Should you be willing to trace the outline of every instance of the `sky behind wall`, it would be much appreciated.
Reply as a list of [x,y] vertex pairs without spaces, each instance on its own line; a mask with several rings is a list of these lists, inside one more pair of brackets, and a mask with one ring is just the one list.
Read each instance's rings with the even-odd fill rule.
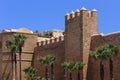
[[66,13],[70,13],[72,11],[76,11],[74,10],[79,9],[83,7],[83,6],[87,8],[88,10],[92,10],[92,9],[96,8],[98,12],[98,20],[99,32],[106,34],[107,33],[113,32],[120,31],[120,0],[0,0],[0,31],[2,31],[4,29],[17,29],[21,27],[25,27],[33,31],[38,30],[41,32],[49,30],[57,29],[64,30],[65,25],[64,24],[64,17]]

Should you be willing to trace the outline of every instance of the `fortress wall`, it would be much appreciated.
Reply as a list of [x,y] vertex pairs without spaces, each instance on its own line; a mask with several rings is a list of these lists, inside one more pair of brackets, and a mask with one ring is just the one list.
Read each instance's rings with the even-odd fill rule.
[[[0,59],[1,65],[2,65],[0,69],[1,73],[0,76],[1,74],[1,78],[0,80],[13,80],[11,79],[12,73],[12,68],[11,64],[12,66],[11,61],[11,54],[9,50],[8,50],[6,46],[6,42],[7,40],[11,40],[12,39],[14,34],[19,34],[15,32],[10,32],[8,33],[1,33],[2,37],[1,35],[2,40],[1,38],[2,42],[2,47],[0,53]],[[22,65],[22,70],[25,68],[26,67],[31,66],[32,59],[34,48],[36,45],[37,40],[37,36],[33,34],[25,33],[19,33],[24,35],[28,38],[25,40],[24,48],[23,46],[23,51],[21,52],[23,52],[21,56],[22,56],[22,63],[21,61]],[[17,80],[19,80],[19,71],[20,73],[19,66],[19,54],[17,53],[16,52],[17,56],[16,54],[17,62],[17,71],[16,76],[17,74]],[[22,80],[25,80],[24,76],[24,72],[22,71],[22,76]]]
[[[94,59],[89,55],[88,62],[87,76],[87,80],[97,80],[95,79],[100,80],[99,71],[100,66],[99,65],[99,61],[97,61]],[[101,35],[94,35],[94,37],[93,35],[91,39],[90,50],[92,51],[96,49],[96,47],[100,47],[99,46],[103,44],[100,44],[105,42],[103,41]]]
[[[0,80],[12,80],[11,77],[12,79],[11,75],[12,77],[12,70],[11,57],[11,53],[9,52],[4,52],[0,55],[1,59],[0,58],[1,61],[0,62],[2,66],[0,66],[1,67],[0,72],[1,70],[0,76]],[[21,60],[22,66],[22,70],[25,68],[26,67],[27,67],[31,66],[32,58],[33,53],[22,53],[22,62]],[[16,74],[17,76],[17,80],[19,80],[19,71],[20,73],[19,66],[19,54],[18,52],[16,56],[17,60],[17,64],[16,62],[17,68]],[[24,72],[22,71],[22,76],[22,80],[25,80],[24,76]]]
[[43,41],[43,42],[37,44],[39,44],[38,47],[36,47],[34,51],[33,62],[33,66],[38,69],[38,71],[37,75],[40,76],[38,75],[45,76],[45,65],[40,64],[39,60],[37,60],[41,57],[39,56],[44,56],[52,54],[56,56],[56,60],[54,64],[54,68],[55,80],[62,80],[64,72],[62,67],[61,66],[62,62],[63,64],[65,51],[64,45],[64,41],[59,39],[60,40],[56,39],[53,39],[55,40],[51,39],[49,44],[46,42],[49,42],[49,41]]
[[[1,38],[0,41],[1,41],[1,49],[0,49],[0,63],[1,63],[0,70],[1,72],[0,72],[0,80],[9,80],[9,79],[12,79],[12,74],[11,73],[12,73],[11,54],[8,52],[8,50],[6,50],[5,42],[6,42],[6,40],[8,40],[14,36],[11,36],[11,34],[7,35],[1,33],[0,35],[1,35]],[[3,51],[6,51],[6,53],[3,53]],[[6,36],[4,37],[4,35]],[[5,37],[6,37],[6,38]],[[9,38],[9,39],[8,39]]]
[[[24,68],[31,66],[32,62],[33,53],[29,52],[30,53],[25,53],[23,52],[21,56],[22,56],[21,60],[22,59],[21,63],[22,67],[22,80],[27,80],[24,78],[25,74],[23,71]],[[19,80],[19,71],[20,73],[19,64],[19,54],[17,54],[17,76],[18,80]]]
[[[0,50],[2,49],[2,38],[0,33]],[[2,51],[0,51],[0,52],[1,52]]]
[[0,78],[1,80],[5,80],[12,79],[12,73],[11,75],[12,71],[12,67],[11,58],[11,54],[9,53],[4,53],[4,56],[3,53],[1,53],[0,56],[1,60],[0,58],[1,62],[1,66],[0,71],[1,69]]
[[[2,65],[2,55],[1,54],[2,54],[1,50],[2,51],[0,48],[0,64]],[[0,73],[3,73],[2,72],[2,67],[1,65],[0,67]],[[0,80],[1,78],[1,74],[0,75]]]
[[6,42],[7,40],[11,40],[13,37],[14,33],[1,33],[2,40],[1,38],[2,44],[2,52],[9,52],[9,51],[6,46]]
[[[107,44],[111,44],[111,43],[116,45],[120,47],[120,33],[112,33],[114,34],[102,35],[97,35],[92,37],[91,42],[91,46],[90,50],[92,51],[96,49],[98,47],[103,46]],[[88,80],[92,80],[90,79],[95,80],[97,80],[95,79],[100,80],[100,75],[99,74],[100,70],[100,66],[99,63],[100,65],[99,61],[96,60],[89,56],[89,62],[88,69],[89,67],[88,72]],[[120,78],[120,63],[119,62],[120,54],[118,54],[118,55],[112,58],[113,62],[113,72],[114,80],[119,80]],[[104,67],[104,74],[105,78],[104,76],[105,79],[103,80],[109,80],[110,79],[109,70],[110,72],[109,67],[109,60],[108,59],[103,61]]]
[[[112,60],[113,60],[113,70],[114,80],[119,80],[120,78],[120,59],[119,61],[120,57],[120,53],[116,56],[114,56]],[[107,44],[108,43],[109,44],[110,43],[114,44],[120,47],[120,33],[116,33],[118,32],[114,33],[103,36],[105,39]]]

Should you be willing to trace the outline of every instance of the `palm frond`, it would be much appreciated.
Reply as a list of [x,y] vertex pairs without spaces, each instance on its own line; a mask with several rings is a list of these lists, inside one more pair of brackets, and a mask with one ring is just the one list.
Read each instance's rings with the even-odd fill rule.
[[39,61],[41,64],[48,65],[52,63],[56,60],[56,56],[52,55],[46,55],[48,56],[41,57],[40,56]]
[[91,52],[90,55],[91,56],[96,59],[101,60],[105,59],[110,58],[118,54],[120,50],[120,48],[117,46],[113,44],[107,44],[107,45],[99,47],[94,51]]

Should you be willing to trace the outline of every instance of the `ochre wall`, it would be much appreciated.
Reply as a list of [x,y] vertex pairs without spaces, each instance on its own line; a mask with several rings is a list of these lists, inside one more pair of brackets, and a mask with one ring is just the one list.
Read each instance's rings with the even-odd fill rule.
[[[0,71],[0,80],[13,80],[11,79],[12,73],[12,69],[11,58],[11,54],[9,49],[7,49],[6,45],[6,41],[9,40],[11,40],[13,38],[14,34],[19,34],[15,32],[10,32],[8,33],[1,33],[2,49],[1,47],[0,54],[0,61],[1,65],[0,68],[1,66]],[[34,48],[36,45],[37,40],[37,36],[33,34],[25,33],[19,33],[24,35],[28,38],[25,40],[25,42],[22,53],[22,70],[25,68],[26,67],[31,66],[32,58],[33,58],[32,55],[33,57]],[[17,56],[16,54],[17,62],[17,71],[16,76],[17,74],[17,80],[19,80],[19,71],[20,73],[19,68],[19,54],[17,53],[16,52]],[[24,76],[24,72],[22,71],[22,76],[22,80],[25,80]]]

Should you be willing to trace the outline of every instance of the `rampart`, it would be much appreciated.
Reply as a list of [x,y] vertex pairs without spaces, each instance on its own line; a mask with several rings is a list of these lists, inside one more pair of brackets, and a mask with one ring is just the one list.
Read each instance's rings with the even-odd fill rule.
[[[31,66],[32,58],[34,50],[34,48],[36,45],[37,40],[37,36],[34,34],[29,33],[13,32],[4,32],[6,33],[2,33],[0,34],[1,38],[1,40],[2,44],[1,42],[0,57],[0,65],[1,63],[0,70],[0,80],[12,80],[11,77],[12,79],[11,75],[12,77],[12,62],[11,64],[12,60],[11,57],[11,53],[9,49],[7,49],[6,45],[6,41],[8,40],[12,40],[14,35],[17,34],[22,34],[26,36],[27,38],[25,41],[25,43],[23,49],[21,57],[22,55],[22,62],[21,60],[22,64],[22,70],[25,68],[26,67]],[[19,66],[19,53],[16,53],[16,62],[17,60],[16,65],[17,68],[16,72],[16,76],[17,74],[16,80],[19,80],[19,71],[20,73]],[[22,71],[22,76],[22,80],[25,80],[24,76],[24,72]]]
[[[35,47],[34,53],[33,66],[38,69],[38,74],[37,75],[45,76],[45,65],[40,64],[39,59],[41,56],[51,55],[49,54],[51,54],[56,56],[57,58],[55,61],[54,66],[54,70],[55,78],[53,79],[58,80],[62,80],[64,72],[62,67],[61,66],[61,65],[64,61],[65,48],[64,45],[64,37],[63,36],[58,38],[52,39],[51,39],[48,41],[42,41],[36,44],[39,46]],[[50,70],[49,68],[49,72],[50,74]]]
[[[96,35],[92,36],[91,42],[91,46],[90,51],[91,51],[95,50],[97,47],[103,46],[107,44],[114,44],[120,47],[120,32],[117,32],[113,33],[105,35]],[[97,80],[95,79],[100,80],[100,63],[101,62],[97,61],[89,56],[88,72],[88,80]],[[113,76],[114,80],[119,80],[120,78],[120,74],[119,76],[120,72],[120,63],[119,62],[120,54],[118,54],[118,55],[113,57],[112,59],[113,63]],[[104,67],[104,80],[110,80],[110,76],[109,72],[110,72],[109,64],[109,60],[105,60],[103,61]]]

